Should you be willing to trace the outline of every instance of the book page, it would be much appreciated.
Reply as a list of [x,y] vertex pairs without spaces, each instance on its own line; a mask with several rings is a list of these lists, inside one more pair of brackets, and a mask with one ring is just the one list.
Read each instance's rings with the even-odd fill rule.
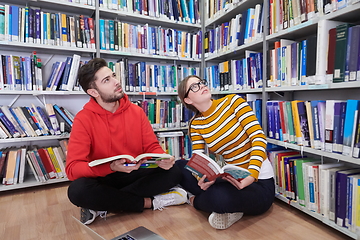
[[164,159],[168,159],[172,157],[171,155],[164,153],[146,153],[139,155],[133,160],[137,162],[141,160],[142,159],[146,158],[150,158],[158,160]]
[[197,153],[193,153],[193,155],[185,167],[192,172],[201,177],[206,174],[208,180],[211,181],[218,177],[218,176],[221,172],[218,167],[217,164],[215,165],[211,162]]
[[89,165],[91,167],[108,162],[121,159],[127,159],[131,161],[129,162],[137,162],[145,158],[149,158],[156,159],[153,161],[149,161],[148,159],[147,163],[155,163],[156,160],[167,159],[173,156],[170,155],[165,153],[145,153],[140,155],[139,155],[135,158],[130,155],[119,155],[101,159],[95,160],[90,162]]
[[89,162],[88,166],[89,165],[91,167],[95,166],[108,162],[121,159],[124,158],[128,159],[132,161],[134,161],[134,158],[132,156],[128,155],[116,155],[118,156],[114,156],[106,158],[96,160]]
[[247,169],[236,166],[230,165],[225,165],[223,168],[224,173],[226,173],[230,174],[233,178],[237,179],[241,179],[245,178],[251,174]]

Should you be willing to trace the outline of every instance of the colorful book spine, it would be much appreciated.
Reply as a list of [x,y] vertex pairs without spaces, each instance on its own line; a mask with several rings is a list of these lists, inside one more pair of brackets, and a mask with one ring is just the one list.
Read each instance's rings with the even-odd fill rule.
[[333,130],[333,152],[340,153],[341,155],[343,148],[343,130],[345,118],[346,105],[346,101],[336,101],[334,105],[334,115]]
[[35,28],[34,43],[39,44],[41,44],[41,13],[40,9],[36,9],[34,10],[35,12]]
[[4,112],[0,109],[0,120],[4,125],[10,133],[14,138],[20,137],[20,133],[17,131],[15,127],[9,119],[5,116]]
[[72,122],[60,108],[60,107],[55,104],[54,103],[53,107],[56,112],[58,112],[61,117],[72,127],[73,122],[72,124]]
[[336,39],[335,54],[334,73],[333,82],[335,83],[340,82],[344,82],[345,80],[345,73],[346,57],[348,38],[349,27],[353,25],[346,23],[344,24],[338,25],[336,28]]
[[343,143],[343,150],[342,154],[348,156],[352,156],[352,152],[353,142],[355,141],[354,130],[356,123],[357,118],[355,114],[360,110],[359,107],[359,100],[347,100],[345,118],[344,126]]

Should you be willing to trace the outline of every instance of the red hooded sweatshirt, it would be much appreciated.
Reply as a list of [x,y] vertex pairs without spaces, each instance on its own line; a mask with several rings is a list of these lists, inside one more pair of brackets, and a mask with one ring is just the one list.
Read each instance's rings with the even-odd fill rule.
[[69,142],[66,163],[66,174],[71,181],[83,177],[96,177],[105,176],[114,172],[110,168],[110,162],[93,167],[89,167],[88,163],[94,160],[122,154],[127,154],[135,157],[140,154],[145,153],[164,153],[143,110],[138,106],[130,102],[127,95],[119,100],[120,105],[116,112],[112,113],[104,109],[92,98],[90,100],[76,116],[74,120]]

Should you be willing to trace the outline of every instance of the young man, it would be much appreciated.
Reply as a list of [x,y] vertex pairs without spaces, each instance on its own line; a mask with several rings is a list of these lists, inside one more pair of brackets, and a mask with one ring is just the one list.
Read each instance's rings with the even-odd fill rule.
[[105,60],[98,58],[91,60],[79,70],[79,82],[83,89],[92,98],[75,117],[68,146],[66,169],[67,176],[72,182],[68,189],[68,196],[71,202],[77,206],[81,207],[81,221],[85,224],[91,224],[97,216],[111,212],[141,212],[146,208],[161,209],[166,206],[182,204],[187,201],[186,191],[180,188],[173,188],[181,181],[181,172],[174,164],[175,158],[159,160],[157,168],[139,168],[147,160],[140,160],[135,166],[127,166],[124,158],[92,167],[87,164],[94,160],[124,154],[135,156],[145,153],[164,153],[143,110],[129,101],[114,73],[108,68]]

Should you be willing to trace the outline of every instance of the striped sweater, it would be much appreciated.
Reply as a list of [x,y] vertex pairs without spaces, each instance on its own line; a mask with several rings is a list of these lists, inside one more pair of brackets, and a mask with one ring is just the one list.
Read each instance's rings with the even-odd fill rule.
[[190,129],[190,134],[193,146],[193,151],[205,151],[205,142],[210,151],[222,155],[226,163],[236,165],[248,169],[257,181],[262,163],[267,157],[266,152],[266,138],[262,129],[256,117],[251,108],[246,101],[237,95],[232,94],[217,100],[212,100],[212,106],[207,111],[203,112],[191,122]]

